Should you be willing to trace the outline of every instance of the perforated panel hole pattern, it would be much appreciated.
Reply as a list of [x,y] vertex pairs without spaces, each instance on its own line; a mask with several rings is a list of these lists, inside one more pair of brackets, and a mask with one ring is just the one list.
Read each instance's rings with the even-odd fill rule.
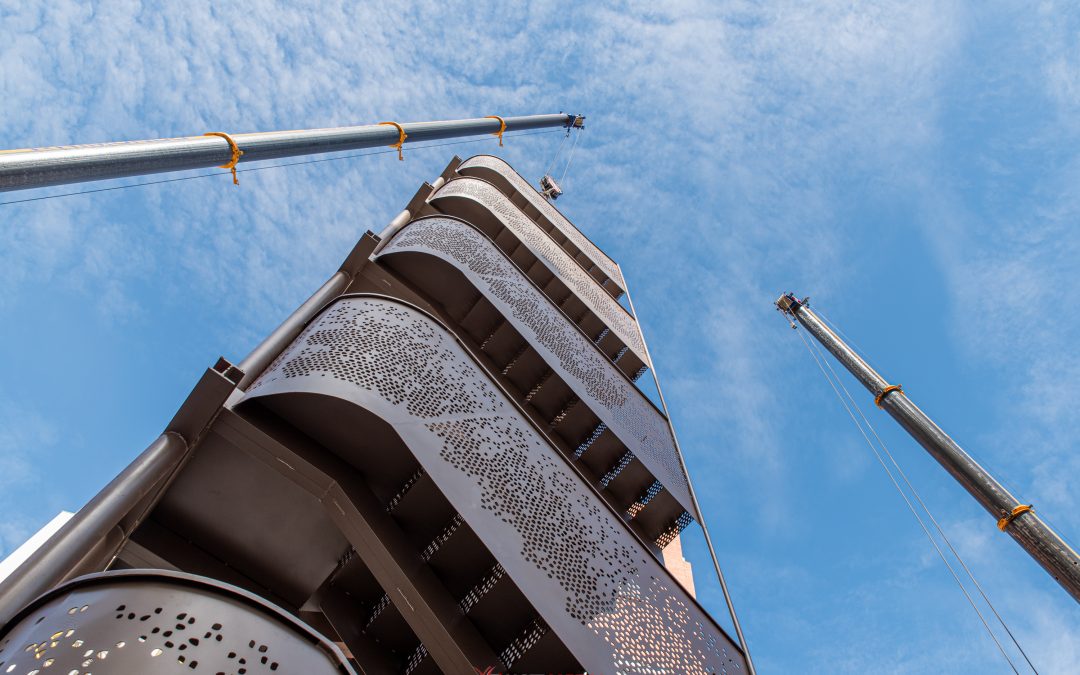
[[118,673],[176,673],[180,672],[233,673],[240,675],[265,675],[289,672],[340,673],[314,645],[293,637],[286,629],[239,604],[183,588],[123,586],[105,589],[98,588],[78,589],[49,603],[11,629],[0,649],[0,672],[4,675],[80,675]]
[[668,425],[661,415],[617,369],[523,274],[485,235],[463,222],[446,218],[425,218],[409,224],[386,246],[380,257],[406,251],[428,253],[458,268],[523,334],[559,370],[562,377],[619,438],[684,505],[690,504],[688,484]]
[[627,345],[643,360],[647,362],[643,341],[634,318],[546,233],[530,220],[494,186],[479,179],[463,177],[451,180],[438,190],[432,199],[443,197],[466,197],[482,205],[494,215],[566,284],[569,289],[584,303]]
[[[247,398],[286,392],[320,393],[350,400],[391,423],[443,494],[490,550],[499,552],[499,563],[584,666],[594,671],[613,673],[714,673],[730,667],[732,643],[675,583],[662,582],[667,573],[585,483],[495,387],[452,336],[427,315],[390,299],[364,296],[339,299],[319,316],[249,390]],[[645,649],[652,643],[666,646],[662,651]]]
[[508,164],[502,160],[492,156],[483,155],[472,157],[459,165],[458,170],[474,167],[489,169],[498,173],[508,180],[517,191],[521,195],[593,261],[606,275],[617,283],[621,288],[625,288],[625,282],[617,265],[571,223]]

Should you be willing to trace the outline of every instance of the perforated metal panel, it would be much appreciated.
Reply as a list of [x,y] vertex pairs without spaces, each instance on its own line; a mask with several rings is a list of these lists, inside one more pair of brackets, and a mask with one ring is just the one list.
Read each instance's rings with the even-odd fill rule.
[[[251,387],[244,400],[294,393],[315,393],[350,401],[390,423],[443,493],[576,658],[591,673],[735,673],[744,668],[739,651],[589,487],[543,439],[446,330],[428,315],[397,301],[374,296],[344,297],[326,309]],[[288,417],[288,397],[275,402],[275,410]],[[326,423],[350,424],[339,417]]]
[[441,198],[460,197],[472,200],[488,210],[526,246],[538,258],[613,332],[644,362],[648,363],[643,340],[636,321],[626,310],[571,258],[569,254],[528,218],[494,186],[480,179],[461,177],[449,181],[429,198],[433,202]]
[[144,673],[238,673],[242,675],[282,675],[293,673],[336,675],[355,672],[333,645],[280,610],[243,591],[201,577],[159,571],[142,570],[131,572],[118,572],[77,579],[33,604],[0,640],[0,673],[7,675],[96,675]]
[[581,250],[599,268],[621,288],[626,287],[620,268],[604,253],[584,235],[550,203],[537,193],[535,189],[508,164],[497,157],[486,155],[481,155],[470,158],[459,165],[458,170],[476,167],[489,169],[501,175],[533,206]]
[[403,252],[421,252],[440,258],[457,268],[499,310],[562,377],[578,396],[642,462],[688,511],[692,511],[687,482],[667,422],[634,385],[559,310],[506,256],[487,236],[462,221],[435,217],[414,221],[401,230],[382,251],[380,258]]

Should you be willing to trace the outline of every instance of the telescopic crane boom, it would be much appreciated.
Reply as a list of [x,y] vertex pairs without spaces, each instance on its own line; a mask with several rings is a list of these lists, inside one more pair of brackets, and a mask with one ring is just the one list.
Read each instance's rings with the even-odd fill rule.
[[214,167],[233,168],[239,163],[385,146],[401,148],[401,144],[487,134],[501,136],[504,132],[556,127],[580,126],[581,115],[559,113],[502,118],[498,116],[447,121],[408,123],[385,122],[371,125],[320,129],[232,134],[216,132],[190,137],[0,151],[0,192],[157,173]]
[[1059,583],[1076,601],[1080,603],[1080,556],[1027,504],[1023,504],[1010,493],[909,399],[899,385],[891,385],[859,356],[809,308],[807,301],[788,293],[778,299],[775,304],[780,311],[796,320],[848,370],[875,398],[877,405],[885,410],[949,472],[997,521],[999,529],[1007,533]]

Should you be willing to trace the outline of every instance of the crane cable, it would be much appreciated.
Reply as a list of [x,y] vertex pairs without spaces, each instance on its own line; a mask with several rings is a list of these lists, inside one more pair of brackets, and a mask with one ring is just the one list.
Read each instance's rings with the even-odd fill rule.
[[[384,125],[393,126],[398,132],[398,139],[396,143],[390,145],[389,147],[396,149],[397,151],[399,161],[403,161],[403,152],[402,148],[404,143],[408,136],[400,123],[393,121],[378,122],[378,125]],[[500,144],[501,142],[501,134],[500,136]]]
[[[823,353],[820,358],[800,330],[799,334],[801,339],[820,370],[848,414],[856,426],[878,461],[912,513],[915,517],[924,533],[930,541],[938,555],[944,563],[970,605],[978,616],[981,623],[1015,674],[1020,675],[1016,666],[990,627],[984,616],[963,584],[952,565],[947,558],[912,502],[901,486],[876,447],[848,404],[840,393],[840,388],[847,394],[853,405],[868,426],[909,486],[912,486],[879,436],[853,399]],[[1019,644],[998,613],[991,604],[991,608],[1024,656],[1032,670],[1037,674],[1036,670]],[[950,549],[968,572],[969,576],[972,574],[938,526],[938,530],[946,540]],[[938,524],[920,498],[916,497],[923,508],[935,523]],[[821,362],[824,361],[834,376],[830,377]],[[983,598],[990,604],[984,593]]]
[[[979,594],[985,602],[1033,671],[1038,672],[1023,648],[978,581],[919,494],[889,450],[887,446],[837,375],[829,360],[821,356],[847,396],[880,445],[918,503],[976,588]],[[843,331],[817,308],[816,312],[831,329],[844,336]],[[999,521],[999,528],[1004,529]],[[845,335],[845,339],[851,340]]]
[[574,153],[584,131],[584,128],[578,130],[578,132],[575,136],[575,140],[571,146],[567,161],[563,169],[559,182],[565,186],[564,180],[573,157]]
[[572,130],[577,129],[578,133],[575,137],[568,153],[566,162],[558,180],[558,184],[565,190],[566,185],[564,181],[575,151],[579,143],[584,127],[580,127],[568,126],[565,133],[544,173],[544,175],[553,179],[552,170],[557,163],[560,156],[565,148],[567,140],[570,137]]
[[559,156],[564,148],[573,128],[568,126],[563,136],[561,141],[557,147],[556,151],[544,173],[550,175],[552,169],[557,161]]

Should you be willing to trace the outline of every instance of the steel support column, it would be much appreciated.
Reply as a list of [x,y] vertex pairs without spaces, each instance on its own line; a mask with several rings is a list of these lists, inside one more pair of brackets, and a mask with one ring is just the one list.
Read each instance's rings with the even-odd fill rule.
[[[721,567],[688,470],[659,380],[658,376],[642,332],[642,342],[644,346],[646,363],[650,365],[650,370],[667,424],[676,448],[676,454],[679,459],[680,466],[686,478],[690,498],[695,512],[694,514],[701,528],[710,557],[719,583],[741,648],[746,661],[748,675],[757,675],[743,631],[734,606],[726,580]],[[624,292],[635,322],[638,319],[631,295],[624,281]]]
[[404,209],[380,232],[379,236],[380,240],[371,255],[376,255],[386,246],[396,233],[410,221],[412,215],[409,209]]

